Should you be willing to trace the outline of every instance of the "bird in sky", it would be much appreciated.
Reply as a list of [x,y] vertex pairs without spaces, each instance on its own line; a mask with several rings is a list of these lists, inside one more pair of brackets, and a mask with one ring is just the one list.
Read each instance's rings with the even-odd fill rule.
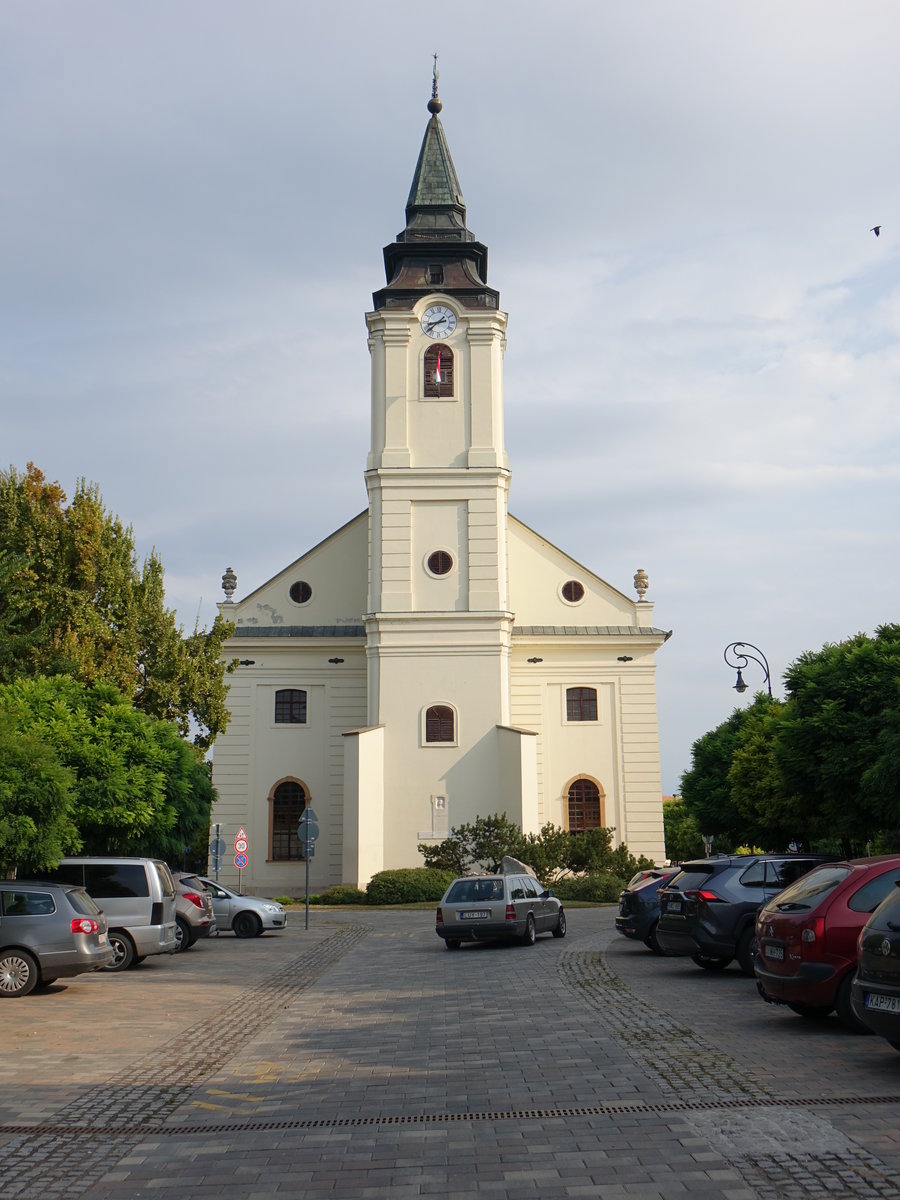
[[881,225],[877,225],[872,227],[870,231],[874,233],[876,237],[879,237],[881,232]]

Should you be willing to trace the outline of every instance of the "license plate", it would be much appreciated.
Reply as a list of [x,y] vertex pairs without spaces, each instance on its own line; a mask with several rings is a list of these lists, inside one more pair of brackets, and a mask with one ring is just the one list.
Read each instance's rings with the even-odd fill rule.
[[459,920],[467,920],[486,919],[490,917],[490,912],[485,910],[474,910],[470,911],[464,911],[459,913]]
[[101,945],[107,945],[107,933],[100,933],[98,936],[98,943]]
[[767,958],[780,961],[784,961],[784,948],[780,946],[764,945],[763,950],[764,956]]
[[677,900],[671,899],[667,901],[666,908],[666,912],[681,913],[682,911],[682,903],[680,899]]
[[865,1005],[867,1009],[874,1009],[896,1013],[900,1012],[900,997],[891,996],[874,993],[867,993],[865,999]]

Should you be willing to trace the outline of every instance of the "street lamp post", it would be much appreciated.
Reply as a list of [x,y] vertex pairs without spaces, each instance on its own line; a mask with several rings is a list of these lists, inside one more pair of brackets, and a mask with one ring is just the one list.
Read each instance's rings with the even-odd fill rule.
[[762,667],[764,674],[769,697],[772,698],[772,692],[769,665],[763,652],[757,647],[749,643],[737,642],[728,645],[724,652],[724,658],[728,666],[737,670],[737,678],[733,689],[742,695],[748,688],[748,684],[743,680],[742,672],[748,665],[749,661],[753,661]]

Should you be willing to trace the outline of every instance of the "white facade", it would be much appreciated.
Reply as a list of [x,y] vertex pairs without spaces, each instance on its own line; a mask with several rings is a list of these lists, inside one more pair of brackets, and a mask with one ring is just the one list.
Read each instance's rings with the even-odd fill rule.
[[[321,832],[310,868],[314,890],[340,883],[364,885],[378,869],[421,865],[418,843],[441,839],[453,827],[500,811],[532,833],[546,823],[614,825],[616,842],[662,862],[664,856],[654,654],[668,635],[652,626],[652,604],[626,597],[507,513],[509,472],[504,445],[503,359],[507,320],[486,280],[486,251],[464,228],[465,210],[440,123],[436,95],[407,207],[407,229],[385,253],[387,280],[367,318],[371,359],[371,445],[365,472],[369,509],[245,598],[221,607],[238,628],[225,653],[241,662],[230,679],[231,723],[214,748],[215,821],[228,844],[242,825],[250,837],[249,863],[241,880],[246,890],[296,894],[306,871],[290,829],[304,803],[313,805]],[[237,873],[228,856],[223,879]]]

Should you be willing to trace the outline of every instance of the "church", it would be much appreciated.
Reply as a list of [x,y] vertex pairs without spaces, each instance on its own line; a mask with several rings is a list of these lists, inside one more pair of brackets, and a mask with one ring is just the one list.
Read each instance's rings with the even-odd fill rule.
[[212,818],[228,848],[220,879],[238,885],[232,845],[240,829],[247,844],[242,889],[272,895],[302,893],[306,867],[297,825],[309,805],[320,828],[309,866],[312,891],[343,883],[363,888],[378,870],[423,865],[418,844],[439,842],[455,827],[497,813],[535,834],[547,822],[574,831],[613,826],[614,842],[662,863],[664,850],[654,655],[670,634],[654,626],[646,572],[635,573],[633,600],[507,512],[510,472],[504,445],[503,367],[507,322],[498,291],[488,284],[487,249],[468,228],[465,203],[441,122],[436,69],[428,119],[406,207],[406,226],[384,250],[385,280],[365,317],[371,361],[371,443],[365,468],[368,507],[242,599],[235,599],[236,575],[226,570],[220,612],[236,626],[224,653],[238,664],[229,678],[230,724],[214,746],[213,781],[218,794]]

